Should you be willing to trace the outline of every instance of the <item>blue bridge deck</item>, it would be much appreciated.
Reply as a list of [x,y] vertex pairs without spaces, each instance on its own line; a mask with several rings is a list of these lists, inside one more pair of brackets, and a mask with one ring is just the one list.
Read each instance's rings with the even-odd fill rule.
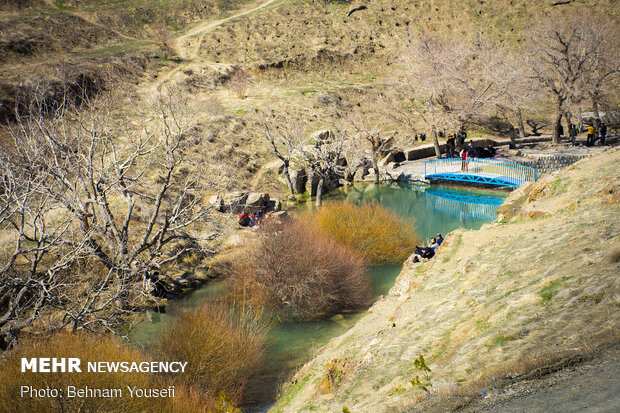
[[425,162],[425,178],[430,180],[435,179],[493,185],[518,187],[525,182],[532,182],[536,181],[536,170],[530,167],[514,163],[488,159],[471,158],[467,160],[455,159],[442,159]]

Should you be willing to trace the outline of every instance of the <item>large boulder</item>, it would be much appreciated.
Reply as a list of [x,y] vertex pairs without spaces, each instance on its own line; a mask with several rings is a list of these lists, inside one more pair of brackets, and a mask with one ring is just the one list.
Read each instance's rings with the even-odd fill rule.
[[245,208],[246,212],[255,211],[262,208],[266,207],[269,203],[270,197],[268,193],[259,193],[253,192],[249,193],[245,202]]
[[392,150],[383,158],[378,162],[379,167],[382,168],[386,168],[386,167],[389,163],[396,162],[402,162],[406,160],[407,160],[407,158],[404,152],[399,150]]
[[222,212],[228,212],[237,213],[242,212],[245,206],[248,196],[248,192],[230,192],[232,193],[225,194],[220,197],[219,206],[219,210]]
[[364,166],[357,168],[354,174],[354,181],[363,181],[365,176],[368,175],[368,168]]
[[294,169],[290,172],[290,176],[293,187],[296,193],[301,193],[305,192],[306,188],[306,184],[308,180],[308,177],[304,168]]

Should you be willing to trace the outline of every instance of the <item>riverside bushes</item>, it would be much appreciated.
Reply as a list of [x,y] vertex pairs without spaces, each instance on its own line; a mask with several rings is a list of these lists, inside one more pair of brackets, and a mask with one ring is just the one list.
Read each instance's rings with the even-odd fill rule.
[[[222,392],[236,403],[240,402],[243,390],[249,377],[258,370],[267,340],[268,326],[254,310],[233,305],[227,305],[221,302],[206,302],[176,317],[171,328],[163,332],[159,344],[159,349],[166,359],[188,361],[188,372],[178,379],[189,388],[200,388],[213,400]],[[187,400],[192,401],[190,396]]]
[[[146,354],[111,336],[81,332],[77,333],[58,332],[46,337],[26,338],[0,363],[0,398],[4,403],[0,403],[0,412],[105,412],[126,413],[141,412],[164,413],[205,413],[238,412],[233,406],[232,400],[222,392],[218,393],[210,389],[206,390],[202,386],[189,385],[187,379],[193,372],[167,376],[163,374],[135,372],[88,372],[86,365],[88,361],[144,362],[152,360]],[[81,373],[74,372],[34,373],[30,371],[21,372],[21,357],[30,359],[35,357],[76,358],[81,359]],[[115,393],[115,397],[68,397],[67,386],[73,386],[77,389],[120,389],[123,394]],[[132,397],[127,386],[142,389],[167,389],[174,385],[174,397]],[[31,397],[30,393],[21,396],[21,386],[29,386],[40,391],[47,389],[58,389],[60,397]],[[195,355],[185,360],[179,357],[174,361],[188,361],[188,367],[194,362],[199,361]],[[243,352],[228,357],[244,358]],[[204,351],[203,347],[197,346],[195,351]],[[223,340],[222,345],[229,345],[230,341]],[[230,371],[222,371],[222,375],[230,374]],[[222,331],[223,335],[231,331]],[[215,364],[223,362],[218,359]]]
[[310,222],[298,220],[281,225],[273,224],[265,224],[258,234],[255,242],[248,244],[244,252],[233,264],[231,271],[231,290],[236,300],[273,309],[281,318],[306,320],[319,318],[342,311],[356,309],[368,303],[371,295],[370,279],[364,270],[364,260],[361,254],[333,240],[321,233]]
[[413,225],[375,202],[358,205],[346,202],[339,202],[324,206],[318,210],[314,216],[314,223],[321,232],[338,242],[360,251],[372,264],[394,264],[403,262],[420,241],[415,234]]
[[[124,361],[137,362],[150,360],[147,356],[112,337],[82,333],[59,332],[50,336],[26,339],[4,360],[0,364],[0,398],[3,402],[0,411],[23,412],[53,412],[62,411],[66,412],[87,411],[123,412],[156,411],[154,399],[129,397],[127,386],[136,386],[140,388],[153,388],[153,375],[137,372],[123,373],[115,372],[102,373],[86,372],[86,361]],[[123,397],[105,398],[93,397],[89,398],[45,397],[21,397],[20,391],[22,385],[38,389],[60,389],[62,396],[67,396],[67,386],[111,389],[123,388]],[[80,358],[82,373],[35,373],[28,371],[21,373],[21,357],[29,358],[42,357],[68,358],[73,357]]]

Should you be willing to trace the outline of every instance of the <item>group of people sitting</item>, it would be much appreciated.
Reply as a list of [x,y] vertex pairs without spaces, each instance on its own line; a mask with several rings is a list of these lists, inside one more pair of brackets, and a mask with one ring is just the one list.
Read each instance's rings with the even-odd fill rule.
[[413,262],[419,262],[423,259],[428,259],[432,258],[435,254],[437,248],[443,243],[444,239],[439,232],[435,237],[431,238],[430,243],[426,247],[422,247],[416,246],[415,250],[415,254],[413,258]]
[[253,227],[258,224],[262,221],[263,215],[262,211],[260,209],[254,213],[249,213],[243,212],[237,215],[239,221],[239,225],[245,227]]

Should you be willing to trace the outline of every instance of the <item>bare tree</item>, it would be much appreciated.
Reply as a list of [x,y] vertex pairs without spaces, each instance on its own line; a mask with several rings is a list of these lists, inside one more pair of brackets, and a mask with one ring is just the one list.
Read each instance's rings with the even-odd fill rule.
[[584,28],[583,35],[588,57],[585,69],[580,77],[580,81],[585,95],[590,99],[596,122],[600,125],[599,107],[608,93],[614,91],[620,70],[620,32],[616,24],[607,17],[600,15],[587,15],[588,24]]
[[240,67],[236,67],[232,73],[230,77],[229,83],[232,90],[234,91],[238,98],[243,99],[246,97],[247,90],[249,86],[250,82],[250,77],[248,73],[244,69]]
[[[494,83],[493,102],[505,118],[510,124],[510,135],[512,143],[516,145],[516,130],[522,139],[526,137],[523,115],[523,110],[534,101],[538,101],[541,97],[537,90],[537,85],[531,78],[531,72],[522,54],[498,42],[494,42],[487,38],[479,36],[477,40],[478,64],[483,75]],[[516,128],[514,125],[516,120]]]
[[172,35],[166,26],[162,25],[157,26],[153,29],[153,33],[158,43],[161,50],[164,54],[164,60],[168,60],[168,57],[173,56],[177,54],[176,45],[176,39]]
[[291,130],[287,128],[283,129],[277,125],[273,127],[278,135],[274,136],[270,130],[270,126],[269,121],[264,121],[264,123],[266,138],[271,145],[274,153],[283,163],[283,172],[291,198],[295,199],[295,191],[290,176],[289,170],[291,158],[293,156],[295,143],[299,136],[299,131]]
[[539,82],[551,95],[554,101],[553,137],[552,141],[556,144],[560,142],[561,116],[569,116],[567,113],[571,104],[578,104],[584,97],[580,84],[581,80],[585,78],[593,52],[592,45],[588,38],[587,24],[578,16],[560,17],[556,16],[548,19],[541,23],[531,34],[529,47],[528,64],[533,72],[533,78]]
[[[182,97],[171,92],[157,98],[150,117],[143,117],[142,127],[120,121],[111,96],[94,101],[86,99],[80,109],[65,103],[51,111],[35,98],[26,115],[17,115],[18,122],[9,130],[15,145],[3,149],[0,167],[3,180],[0,203],[0,230],[13,244],[12,252],[2,257],[0,292],[0,329],[9,342],[22,328],[31,325],[44,314],[63,313],[62,319],[48,320],[50,328],[71,325],[73,329],[115,330],[128,314],[138,309],[140,300],[150,294],[149,274],[174,261],[202,241],[213,239],[220,233],[217,225],[206,230],[207,234],[199,237],[191,229],[200,225],[207,226],[209,207],[202,206],[199,165],[192,165],[186,155],[190,114]],[[172,241],[185,240],[169,249]]]
[[439,130],[461,130],[474,116],[478,115],[481,108],[491,100],[493,81],[484,75],[477,64],[477,52],[475,48],[460,41],[448,41],[432,35],[424,35],[418,39],[403,54],[405,69],[401,75],[401,80],[395,87],[399,89],[405,110],[416,112],[430,129],[437,158],[441,153],[437,135]]
[[346,133],[342,132],[330,132],[326,138],[318,137],[315,143],[302,140],[297,141],[297,150],[301,159],[306,163],[312,172],[318,176],[317,192],[316,197],[316,206],[321,206],[323,191],[326,184],[336,177],[343,176],[344,172],[345,163],[343,155],[343,149],[346,138]]

